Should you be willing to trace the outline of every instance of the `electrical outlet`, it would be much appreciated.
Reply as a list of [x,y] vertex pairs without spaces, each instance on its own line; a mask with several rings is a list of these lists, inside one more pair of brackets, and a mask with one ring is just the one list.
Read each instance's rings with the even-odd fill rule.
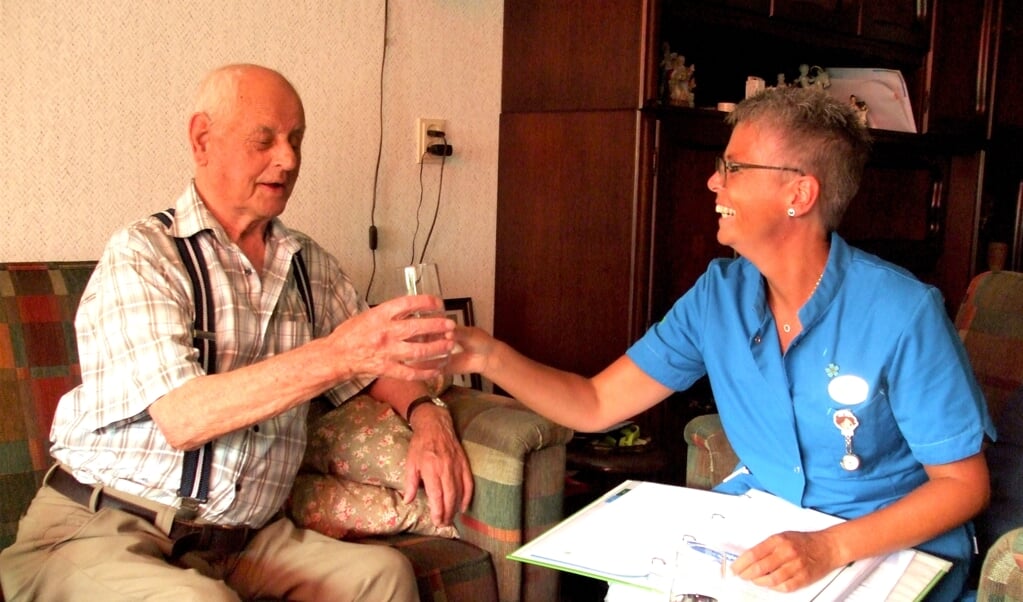
[[431,144],[439,144],[444,141],[440,138],[435,138],[431,137],[426,133],[430,130],[446,131],[446,120],[429,118],[417,118],[416,131],[417,148],[415,162],[419,163],[424,160],[431,161],[435,160],[440,162],[440,157],[432,155],[428,155],[424,156],[427,146]]

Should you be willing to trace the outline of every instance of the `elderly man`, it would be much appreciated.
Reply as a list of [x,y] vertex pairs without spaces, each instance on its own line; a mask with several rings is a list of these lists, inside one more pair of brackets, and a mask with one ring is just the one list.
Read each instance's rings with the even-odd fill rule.
[[[203,601],[269,597],[297,600],[417,600],[415,579],[407,559],[390,547],[344,543],[294,526],[281,512],[305,449],[308,400],[323,395],[338,405],[362,389],[391,405],[400,416],[426,391],[421,381],[437,376],[437,371],[409,361],[451,352],[453,323],[443,318],[398,319],[411,313],[439,309],[441,300],[426,296],[403,297],[368,310],[332,255],[302,233],[287,229],[279,219],[298,179],[305,122],[303,105],[294,87],[278,72],[254,65],[230,65],[211,72],[202,83],[188,129],[195,170],[194,179],[169,212],[137,221],[113,235],[83,296],[76,322],[84,383],[63,397],[54,416],[52,453],[57,462],[19,526],[18,540],[0,556],[4,590],[9,599],[82,600],[174,599]],[[422,481],[435,523],[448,524],[457,508],[465,509],[472,494],[471,474],[446,409],[434,404],[418,404],[409,418],[415,429],[406,462],[406,500],[412,499]],[[197,320],[206,306],[215,323],[207,333]],[[206,273],[197,285],[189,276],[202,263]]]

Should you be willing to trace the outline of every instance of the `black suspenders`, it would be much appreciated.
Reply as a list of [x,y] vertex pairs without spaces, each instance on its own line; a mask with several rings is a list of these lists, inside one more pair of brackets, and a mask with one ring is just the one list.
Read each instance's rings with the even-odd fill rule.
[[[199,363],[207,374],[216,374],[216,336],[214,312],[215,308],[210,288],[207,266],[198,241],[198,234],[187,238],[174,238],[175,243],[192,285],[195,308],[195,319],[193,329],[193,343],[197,350]],[[178,493],[182,500],[182,509],[186,511],[196,511],[199,504],[208,502],[209,483],[213,454],[213,441],[209,441],[202,448],[186,451],[184,457],[181,486]],[[299,250],[292,256],[292,267],[311,327],[316,323],[307,268]],[[174,208],[153,214],[168,228],[173,224]],[[195,477],[201,465],[201,472],[197,482]]]

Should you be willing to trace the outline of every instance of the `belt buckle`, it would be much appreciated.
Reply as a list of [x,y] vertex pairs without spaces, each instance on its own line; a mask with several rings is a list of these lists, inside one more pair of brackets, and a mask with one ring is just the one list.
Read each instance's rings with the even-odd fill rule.
[[200,501],[194,498],[188,497],[182,497],[180,500],[180,505],[175,514],[177,520],[193,521],[199,514]]

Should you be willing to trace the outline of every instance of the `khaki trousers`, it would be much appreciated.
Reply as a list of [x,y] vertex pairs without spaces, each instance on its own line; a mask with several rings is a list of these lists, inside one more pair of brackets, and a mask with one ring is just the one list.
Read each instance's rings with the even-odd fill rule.
[[263,598],[318,601],[416,601],[418,597],[414,573],[408,560],[399,552],[387,546],[342,542],[312,531],[297,528],[288,518],[276,520],[260,530],[242,553],[226,555],[192,551],[175,560],[169,559],[172,542],[165,534],[145,520],[121,511],[106,509],[94,512],[44,486],[38,493],[20,523],[16,542],[0,554],[0,580],[8,601],[95,601],[161,600],[230,601]]

